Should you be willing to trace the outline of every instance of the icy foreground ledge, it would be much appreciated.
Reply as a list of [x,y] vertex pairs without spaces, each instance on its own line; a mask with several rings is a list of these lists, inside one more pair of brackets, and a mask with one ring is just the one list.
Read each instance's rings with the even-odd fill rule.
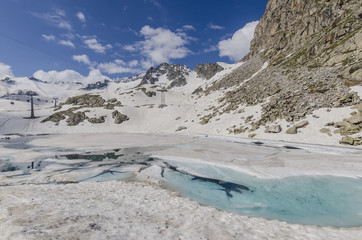
[[85,183],[61,185],[40,185],[5,187],[1,188],[0,200],[2,208],[0,215],[0,230],[2,234],[2,239],[323,239],[362,239],[362,229],[345,229],[323,228],[312,226],[294,225],[276,221],[270,221],[258,218],[250,218],[216,210],[212,207],[202,206],[196,202],[177,196],[177,194],[155,186],[143,183],[130,183],[110,181],[99,183]]
[[[166,189],[150,174],[143,174],[145,182],[124,182],[120,181],[96,182],[86,182],[74,184],[48,184],[48,173],[40,171],[36,174],[14,177],[8,173],[3,174],[0,179],[3,185],[0,189],[0,239],[362,239],[362,228],[338,228],[300,225],[243,216],[218,210],[212,207],[205,206]],[[220,139],[208,137],[172,135],[103,133],[105,134],[72,134],[40,136],[26,143],[33,148],[9,148],[4,146],[9,142],[0,143],[0,156],[16,163],[29,163],[34,160],[61,153],[57,151],[73,148],[81,152],[120,148],[124,149],[133,148],[151,156],[175,162],[181,162],[185,170],[195,170],[195,165],[199,160],[215,165],[226,166],[264,179],[304,175],[327,175],[360,178],[362,170],[361,150],[311,145],[299,145],[282,142],[246,142],[233,139]],[[32,181],[17,181],[23,177]]]

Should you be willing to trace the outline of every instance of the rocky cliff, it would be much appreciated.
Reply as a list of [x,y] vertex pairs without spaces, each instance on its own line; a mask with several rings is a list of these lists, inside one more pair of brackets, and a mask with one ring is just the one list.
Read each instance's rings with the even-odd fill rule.
[[[255,31],[255,36],[251,44],[251,55],[254,56],[264,49],[266,58],[274,65],[282,64],[287,67],[295,67],[306,66],[309,68],[328,67],[338,67],[340,78],[346,81],[358,82],[362,81],[362,68],[361,64],[362,54],[362,7],[361,0],[269,0],[265,13]],[[287,56],[290,57],[285,61]]]
[[213,64],[208,62],[205,64],[198,64],[196,65],[194,70],[197,74],[198,76],[207,80],[208,80],[214,76],[217,73],[225,69],[216,63]]
[[155,68],[151,67],[142,78],[141,85],[146,84],[155,84],[156,82],[160,82],[161,77],[165,77],[167,80],[167,86],[171,88],[174,87],[184,86],[187,82],[186,81],[186,77],[191,71],[187,66],[183,66],[176,64],[161,63],[158,67]]
[[[251,51],[246,62],[240,67],[219,81],[212,84],[203,92],[207,95],[215,91],[225,91],[224,96],[219,99],[219,104],[208,117],[210,118],[237,110],[242,106],[250,106],[261,105],[262,109],[261,117],[248,124],[251,131],[284,119],[291,123],[304,119],[318,109],[323,108],[336,108],[350,106],[356,106],[357,110],[361,104],[361,100],[358,94],[351,89],[352,86],[362,86],[362,6],[360,0],[269,0],[265,13],[255,31],[255,36],[251,43]],[[333,126],[337,127],[346,125],[348,130],[344,131],[342,135],[351,135],[361,132],[362,126],[361,122],[354,124],[347,121]],[[362,112],[358,112],[357,116],[361,116]]]

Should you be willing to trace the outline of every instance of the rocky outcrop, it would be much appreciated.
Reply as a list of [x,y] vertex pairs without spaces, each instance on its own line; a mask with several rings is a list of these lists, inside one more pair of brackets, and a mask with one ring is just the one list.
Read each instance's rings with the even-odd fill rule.
[[360,59],[362,58],[361,52],[362,44],[362,6],[360,0],[325,0],[321,1],[303,0],[269,0],[265,13],[261,19],[259,24],[256,28],[254,38],[251,43],[251,56],[256,56],[260,51],[264,50],[266,58],[275,65],[281,63],[286,66],[307,66],[311,68],[325,66],[340,67],[343,78],[349,80],[362,81],[362,72]]
[[88,91],[96,89],[103,89],[107,87],[108,87],[110,81],[106,79],[103,82],[99,81],[95,82],[97,83],[92,83],[88,84],[85,88],[82,88],[82,90],[86,90]]
[[85,112],[78,112],[71,114],[67,120],[68,127],[69,126],[75,126],[79,124],[79,123],[85,121],[83,120],[87,119],[87,116],[85,114]]
[[186,66],[183,66],[176,64],[161,63],[158,67],[155,68],[151,67],[142,78],[140,85],[149,84],[155,84],[159,81],[162,76],[166,78],[169,82],[168,87],[170,88],[183,86],[187,84],[186,80],[186,76],[192,71]]
[[[74,111],[76,111],[80,109],[82,107],[73,107],[63,111],[61,111],[57,112],[42,120],[41,123],[44,123],[48,121],[55,122],[57,126],[59,123],[59,122],[75,114]],[[73,122],[73,120],[70,121]]]
[[9,85],[14,85],[15,83],[16,82],[8,77],[4,77],[6,78],[0,80],[0,81],[5,83]]
[[180,131],[185,130],[188,128],[184,126],[179,126],[176,130],[176,132]]
[[[89,123],[96,124],[105,123],[105,116],[95,117],[91,118],[87,117],[85,113],[90,111],[89,109],[82,112],[81,109],[85,108],[89,108],[102,107],[107,110],[112,110],[116,107],[122,107],[122,103],[115,98],[112,98],[107,101],[100,96],[96,95],[85,94],[83,95],[68,98],[65,103],[61,103],[53,110],[57,112],[42,120],[41,123],[44,123],[49,121],[54,122],[59,125],[60,121],[67,119],[66,121],[69,126],[75,126],[87,119]],[[124,121],[125,117],[116,110],[119,114],[115,114],[113,118],[117,119],[114,121],[120,122]],[[59,111],[65,105],[76,105],[63,111]]]
[[105,120],[106,116],[100,116],[99,118],[93,117],[95,118],[89,118],[88,121],[93,124],[100,124],[105,122]]
[[196,65],[194,70],[200,78],[204,78],[204,79],[208,80],[214,76],[217,73],[225,69],[216,63],[212,64],[208,62],[205,64],[198,64]]
[[40,82],[44,83],[45,82],[41,80],[34,77],[26,77],[30,80],[36,82]]
[[141,90],[146,96],[151,97],[156,96],[156,92],[152,91],[147,91],[147,89],[145,88],[141,88]]
[[42,120],[41,123],[46,123],[44,122],[50,121],[56,123],[58,125],[60,121],[65,119],[66,118],[64,112],[57,112]]
[[346,136],[344,137],[340,140],[341,145],[342,144],[351,145],[362,145],[362,136],[358,137],[354,137]]
[[104,99],[99,95],[84,94],[84,95],[77,96],[68,98],[64,104],[68,104],[79,105],[83,107],[103,107],[103,104],[107,101]]
[[116,109],[113,113],[112,111],[112,118],[114,118],[114,123],[116,124],[120,124],[124,122],[124,121],[128,121],[129,119],[129,117],[121,113],[117,110]]
[[[361,35],[362,27],[362,7],[357,0],[336,0],[322,1],[300,0],[270,0],[265,13],[256,29],[254,39],[251,44],[251,51],[246,62],[234,71],[205,89],[203,93],[207,95],[214,91],[225,91],[224,95],[219,100],[219,105],[214,108],[212,116],[219,115],[237,110],[244,106],[253,106],[258,104],[262,105],[262,114],[260,119],[254,120],[251,124],[255,127],[272,123],[279,119],[284,119],[289,122],[297,122],[314,113],[315,109],[351,106],[362,102],[357,93],[351,91],[350,87],[356,85],[362,85],[361,66],[362,52]],[[269,62],[266,68],[265,62]]]

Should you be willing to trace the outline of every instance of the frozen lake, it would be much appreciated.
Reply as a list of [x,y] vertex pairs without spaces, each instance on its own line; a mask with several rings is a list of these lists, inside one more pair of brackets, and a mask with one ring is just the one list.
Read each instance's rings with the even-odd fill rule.
[[[347,176],[343,168],[338,172],[333,167],[308,171],[302,168],[309,168],[308,163],[305,167],[301,162],[319,158],[322,165],[325,160],[332,162],[338,159],[342,163],[342,155],[357,163],[361,156],[360,150],[333,148],[272,142],[235,141],[225,140],[221,141],[192,137],[178,137],[172,141],[164,140],[141,146],[127,146],[121,141],[106,148],[99,143],[91,147],[80,144],[71,147],[63,141],[69,136],[44,136],[15,137],[1,141],[0,168],[0,185],[7,186],[26,184],[56,184],[118,180],[131,181],[145,181],[144,174],[148,178],[155,179],[165,187],[201,203],[242,215],[309,225],[341,227],[353,227],[362,226],[362,179],[357,175]],[[215,148],[206,149],[211,141],[228,148],[228,153],[217,152]],[[190,159],[191,154],[196,158]],[[146,136],[144,142],[149,141]],[[266,170],[263,176],[262,169]],[[298,167],[292,165],[297,163]]]

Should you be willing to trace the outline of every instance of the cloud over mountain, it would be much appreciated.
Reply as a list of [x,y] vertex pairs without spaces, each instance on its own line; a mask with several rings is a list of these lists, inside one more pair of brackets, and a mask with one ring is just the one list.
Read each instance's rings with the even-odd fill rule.
[[218,43],[219,55],[221,57],[227,57],[231,60],[234,61],[238,61],[249,52],[250,44],[250,43],[253,38],[255,29],[259,21],[255,21],[247,23],[244,27],[243,27],[234,33],[231,38],[229,38],[225,40],[223,40]]

